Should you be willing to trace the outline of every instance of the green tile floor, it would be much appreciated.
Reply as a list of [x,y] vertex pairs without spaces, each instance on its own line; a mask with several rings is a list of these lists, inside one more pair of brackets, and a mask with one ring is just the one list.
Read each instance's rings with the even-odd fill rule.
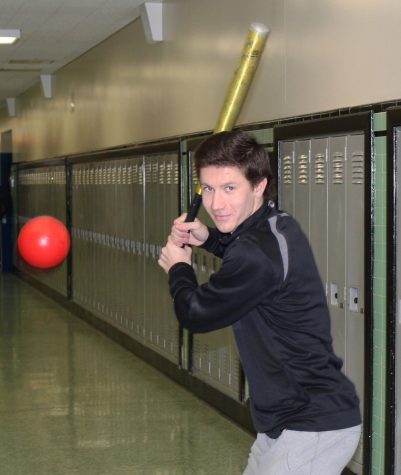
[[123,474],[146,475],[234,475],[242,473],[253,437],[148,365],[13,275],[3,274],[0,278],[0,473],[8,475],[54,475],[63,474],[106,475]]

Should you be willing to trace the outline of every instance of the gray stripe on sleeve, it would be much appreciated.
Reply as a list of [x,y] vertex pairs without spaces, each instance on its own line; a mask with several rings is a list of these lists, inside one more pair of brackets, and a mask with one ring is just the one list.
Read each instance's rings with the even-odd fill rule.
[[286,278],[288,273],[289,259],[288,247],[286,239],[277,229],[277,216],[274,216],[268,219],[271,230],[278,242],[280,251],[282,257],[284,272],[284,281]]

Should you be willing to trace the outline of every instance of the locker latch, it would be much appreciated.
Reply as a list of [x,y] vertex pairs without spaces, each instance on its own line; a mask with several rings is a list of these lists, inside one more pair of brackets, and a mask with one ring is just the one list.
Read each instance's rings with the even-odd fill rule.
[[352,288],[352,286],[349,290],[349,310],[352,311],[357,312],[358,310],[358,289],[356,288]]
[[338,306],[338,285],[334,283],[331,283],[330,286],[330,304],[336,306]]

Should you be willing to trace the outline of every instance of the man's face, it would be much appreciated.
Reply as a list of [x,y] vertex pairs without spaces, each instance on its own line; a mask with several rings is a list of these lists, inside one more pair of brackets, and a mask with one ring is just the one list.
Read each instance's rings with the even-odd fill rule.
[[257,210],[263,203],[263,194],[266,184],[266,178],[254,188],[245,177],[240,169],[234,166],[227,166],[221,167],[209,166],[201,169],[200,174],[200,182],[202,186],[202,201],[203,205],[219,230],[224,233],[232,233],[240,224]]

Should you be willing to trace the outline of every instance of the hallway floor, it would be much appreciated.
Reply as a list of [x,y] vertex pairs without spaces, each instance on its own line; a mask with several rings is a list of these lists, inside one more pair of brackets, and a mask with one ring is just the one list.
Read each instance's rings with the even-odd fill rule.
[[152,475],[241,475],[253,437],[153,368],[76,317],[14,275],[2,274],[0,281],[0,473],[7,475],[56,475],[60,474],[107,475],[121,474]]

